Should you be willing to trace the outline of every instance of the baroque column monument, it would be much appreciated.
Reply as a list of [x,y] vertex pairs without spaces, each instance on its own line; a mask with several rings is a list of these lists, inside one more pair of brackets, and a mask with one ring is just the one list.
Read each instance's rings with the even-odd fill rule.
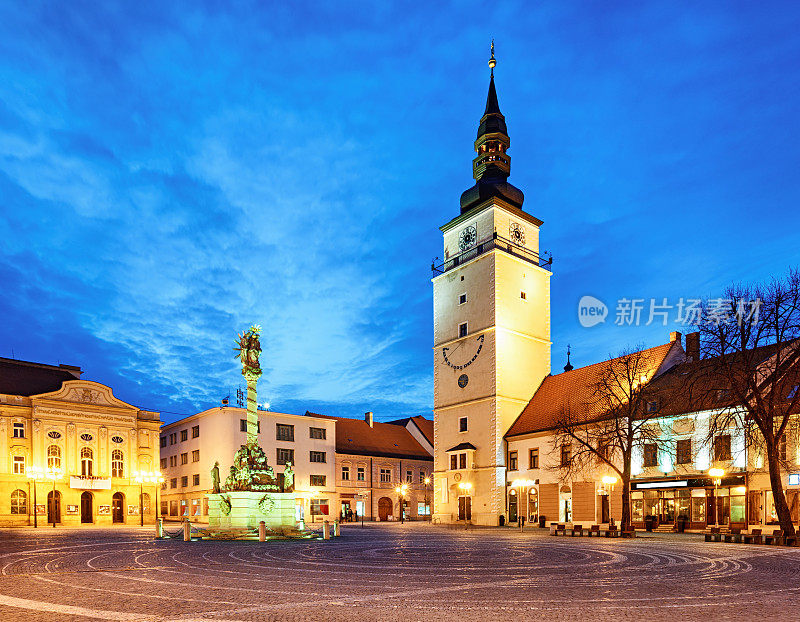
[[236,350],[247,385],[246,443],[237,450],[224,485],[219,486],[219,468],[216,464],[211,474],[215,489],[208,495],[209,515],[209,530],[256,529],[260,521],[264,521],[269,529],[283,532],[298,528],[295,516],[295,496],[292,490],[281,490],[273,470],[269,465],[266,453],[260,446],[258,439],[257,383],[262,373],[259,360],[261,349],[259,337],[260,327],[252,326],[247,332],[240,334]]

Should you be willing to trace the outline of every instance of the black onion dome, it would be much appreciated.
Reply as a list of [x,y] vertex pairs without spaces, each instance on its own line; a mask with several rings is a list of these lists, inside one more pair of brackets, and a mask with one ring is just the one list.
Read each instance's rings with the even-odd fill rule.
[[472,187],[463,192],[460,199],[461,213],[468,211],[479,204],[491,198],[496,197],[501,199],[509,203],[514,207],[521,208],[524,200],[524,193],[518,188],[504,180],[491,181],[485,180],[480,180]]

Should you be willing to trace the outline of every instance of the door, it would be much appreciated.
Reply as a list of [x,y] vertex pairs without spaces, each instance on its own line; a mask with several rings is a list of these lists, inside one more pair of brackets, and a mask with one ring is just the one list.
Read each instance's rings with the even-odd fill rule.
[[391,499],[387,497],[380,497],[378,503],[379,521],[387,521],[392,514],[392,510],[393,506]]
[[517,501],[517,497],[518,496],[514,495],[509,497],[509,522],[517,522],[518,518]]
[[60,509],[61,495],[60,491],[50,491],[47,497],[48,519],[48,523],[61,523],[61,513]]
[[610,523],[609,499],[609,495],[601,495],[601,523]]
[[112,497],[112,523],[120,523],[124,522],[124,495],[120,492],[116,492]]
[[81,495],[81,523],[93,523],[93,501],[92,492],[84,491]]
[[471,497],[465,496],[460,496],[459,499],[459,515],[458,519],[467,521],[471,520]]

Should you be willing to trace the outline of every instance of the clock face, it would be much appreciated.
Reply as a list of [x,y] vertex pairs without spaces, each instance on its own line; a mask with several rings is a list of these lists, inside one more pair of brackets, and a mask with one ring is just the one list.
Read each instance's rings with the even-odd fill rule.
[[461,231],[459,238],[459,246],[462,251],[464,251],[474,246],[476,242],[477,236],[477,231],[475,225],[468,225],[465,229]]
[[[446,347],[442,348],[442,352],[444,361],[447,365],[456,370],[463,370],[474,362],[482,350],[485,335],[482,334],[476,338],[477,345],[471,338],[466,338],[454,347]],[[459,380],[459,386],[465,387],[468,380],[465,373]],[[457,352],[456,361],[450,359]],[[461,386],[461,378],[465,379],[464,384]],[[474,350],[470,351],[471,346]],[[469,358],[464,359],[465,355]],[[465,351],[465,354],[460,353]],[[464,361],[459,363],[458,361]]]
[[509,228],[509,233],[511,241],[515,244],[519,246],[525,246],[525,233],[523,227],[519,223],[511,222]]
[[469,379],[467,375],[465,374],[461,374],[458,379],[458,383],[459,387],[464,388],[467,386]]

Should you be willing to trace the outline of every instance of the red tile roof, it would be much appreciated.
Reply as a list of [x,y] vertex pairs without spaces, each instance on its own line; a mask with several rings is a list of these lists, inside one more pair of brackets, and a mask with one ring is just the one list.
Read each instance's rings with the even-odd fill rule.
[[342,417],[335,417],[307,412],[306,415],[332,419],[336,420],[336,452],[359,455],[432,460],[432,455],[426,451],[404,426],[390,423],[373,422],[373,427],[369,426],[365,420]]
[[60,389],[64,381],[79,379],[81,374],[80,367],[62,365],[56,366],[4,358],[0,358],[0,393],[9,395],[28,396],[51,392]]
[[[554,429],[559,416],[568,408],[585,415],[587,421],[602,415],[592,409],[592,404],[596,402],[594,398],[594,388],[611,366],[622,357],[616,357],[608,360],[546,377],[530,401],[505,435],[507,437],[522,435]],[[678,342],[671,342],[663,345],[641,351],[648,379],[652,379],[664,361],[671,349]]]

